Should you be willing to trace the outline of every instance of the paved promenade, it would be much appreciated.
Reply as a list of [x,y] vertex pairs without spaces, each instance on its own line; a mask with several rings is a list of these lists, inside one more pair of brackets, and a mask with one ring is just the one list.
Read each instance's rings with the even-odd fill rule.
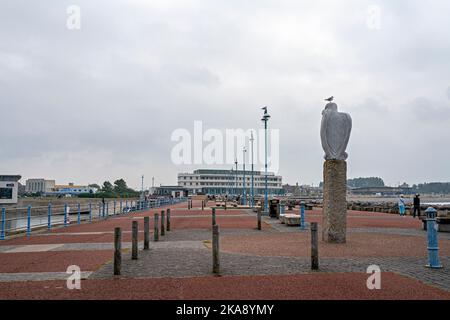
[[[106,220],[33,233],[30,237],[20,236],[0,242],[0,299],[446,299],[450,299],[450,234],[439,233],[440,254],[444,269],[432,270],[425,268],[427,254],[426,235],[417,219],[381,213],[348,211],[348,242],[344,245],[335,245],[319,242],[320,270],[314,273],[310,269],[310,231],[302,231],[295,227],[288,227],[273,219],[264,218],[262,231],[256,230],[256,215],[249,210],[217,210],[217,223],[220,227],[220,252],[221,276],[212,275],[211,232],[211,209],[201,211],[200,202],[194,202],[194,208],[188,211],[186,203],[171,206],[171,230],[157,242],[150,241],[150,251],[143,251],[143,217],[151,216],[150,230],[153,231],[153,215],[156,210],[112,217]],[[112,264],[113,252],[113,232],[115,227],[122,227],[122,275],[114,277]],[[67,268],[70,264],[79,266],[82,272],[81,290],[70,290],[66,288]],[[381,290],[369,290],[366,285],[367,267],[375,264],[381,268]],[[131,226],[133,219],[139,222],[139,260],[131,260]],[[307,222],[321,222],[321,210],[306,211]]]

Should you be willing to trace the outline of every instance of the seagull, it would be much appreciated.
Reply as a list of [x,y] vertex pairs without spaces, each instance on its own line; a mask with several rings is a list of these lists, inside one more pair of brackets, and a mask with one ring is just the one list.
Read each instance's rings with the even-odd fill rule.
[[331,98],[325,99],[325,101],[332,102],[334,100],[334,96],[329,97]]
[[267,106],[265,107],[260,108],[263,110],[264,110],[264,114],[267,114]]

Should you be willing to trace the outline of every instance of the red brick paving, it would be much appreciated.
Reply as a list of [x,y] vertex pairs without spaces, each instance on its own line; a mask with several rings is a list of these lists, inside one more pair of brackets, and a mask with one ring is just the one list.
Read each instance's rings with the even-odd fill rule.
[[[382,234],[368,233],[347,233],[347,245],[334,244],[330,244],[319,241],[319,255],[324,258],[329,257],[427,257],[427,247],[426,238],[422,237]],[[221,240],[221,251],[265,256],[288,256],[307,257],[311,255],[310,246],[310,232],[305,232],[301,233],[286,233],[238,236],[223,236]],[[441,239],[439,244],[441,255],[450,255],[450,241]]]
[[58,251],[15,253],[2,253],[1,256],[0,273],[11,273],[34,272],[65,272],[70,265],[78,265],[82,271],[92,271],[97,269],[113,257],[113,250],[104,250],[86,251]]
[[299,300],[334,299],[361,299],[394,300],[417,299],[430,299],[450,300],[450,293],[424,284],[416,280],[392,273],[381,273],[381,290],[367,290],[366,281],[369,275],[358,273],[341,273],[323,274],[309,274],[282,276],[236,276],[214,277],[130,279],[94,280],[82,280],[80,290],[67,290],[65,281],[18,282],[0,283],[0,299],[41,299],[45,297],[49,299],[142,299],[162,299],[203,300],[214,299],[263,300],[267,299],[282,300],[286,299]]
[[[389,228],[412,229],[421,229],[422,225],[421,221],[408,216],[404,217],[400,217],[399,215],[380,213],[363,212],[351,211],[347,217],[347,228]],[[315,210],[313,211],[305,211],[306,222],[318,222],[320,225],[322,222],[322,211]],[[296,211],[295,214],[299,214]]]

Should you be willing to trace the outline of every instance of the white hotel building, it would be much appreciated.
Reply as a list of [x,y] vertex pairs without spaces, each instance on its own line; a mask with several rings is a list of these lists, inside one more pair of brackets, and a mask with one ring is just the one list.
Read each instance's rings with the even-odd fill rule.
[[[196,194],[201,193],[211,195],[225,194],[234,195],[239,195],[243,194],[244,170],[221,170],[199,169],[191,173],[178,173],[178,185],[183,187],[189,190],[189,194]],[[268,184],[268,195],[280,195],[285,193],[282,187],[282,176],[277,176],[273,173],[268,172],[267,178]],[[264,172],[258,171],[254,171],[254,192],[255,196],[262,195],[264,194],[265,186],[265,176]],[[247,195],[251,195],[251,170],[245,172],[245,184]]]

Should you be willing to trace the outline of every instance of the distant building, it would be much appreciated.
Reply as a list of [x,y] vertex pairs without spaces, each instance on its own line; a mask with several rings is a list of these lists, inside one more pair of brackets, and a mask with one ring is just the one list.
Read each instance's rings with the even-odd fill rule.
[[92,194],[97,192],[99,190],[96,188],[87,186],[79,185],[75,185],[72,183],[67,184],[69,185],[55,185],[53,194],[60,195],[76,195],[90,193]]
[[186,188],[181,186],[162,186],[158,187],[153,187],[151,191],[152,195],[163,196],[171,196],[174,198],[187,197],[189,193],[189,189]]
[[18,182],[21,178],[21,176],[19,175],[0,175],[0,204],[16,204],[18,201]]
[[50,193],[54,191],[55,185],[55,180],[48,180],[41,178],[37,179],[27,179],[26,181],[25,192],[28,193],[40,193],[44,194],[45,193]]
[[[227,170],[199,169],[189,173],[182,173],[178,174],[178,185],[189,190],[189,194],[204,194],[211,195],[228,194],[232,195],[235,194],[239,195],[243,194],[244,186],[245,186],[247,194],[250,195],[251,189],[251,171],[245,171],[245,184],[243,178],[244,171],[242,170],[237,171]],[[268,191],[269,195],[279,195],[284,194],[281,176],[277,176],[273,173],[268,173],[267,179],[268,181]],[[254,171],[254,195],[264,195],[265,185],[265,177],[264,172],[258,171]]]

